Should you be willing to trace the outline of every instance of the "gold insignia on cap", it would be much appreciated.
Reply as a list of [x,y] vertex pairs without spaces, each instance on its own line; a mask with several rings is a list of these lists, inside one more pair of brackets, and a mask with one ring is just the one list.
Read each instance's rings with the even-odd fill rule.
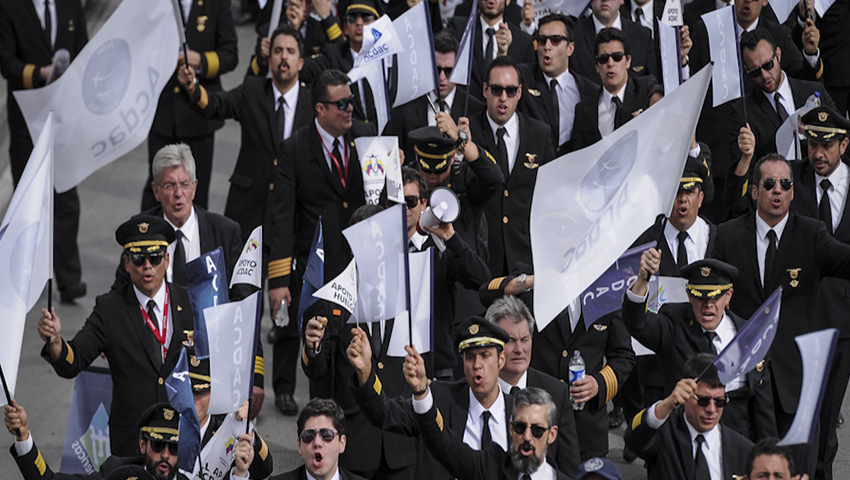
[[711,273],[711,268],[706,266],[700,268],[700,272],[703,277],[708,277]]
[[541,96],[541,92],[539,90],[535,89],[529,88],[527,92],[533,96],[537,97]]
[[204,32],[205,28],[205,24],[208,19],[208,15],[204,15],[197,18],[197,28],[198,32]]
[[818,119],[820,122],[824,122],[827,121],[828,117],[828,112],[819,112],[818,115]]
[[468,328],[469,333],[473,335],[477,334],[479,331],[479,325],[477,324],[473,324],[474,325],[470,325]]
[[800,267],[801,268],[787,269],[787,270],[791,279],[797,279],[799,275],[799,273],[802,268]]
[[183,330],[184,336],[187,338],[181,343],[185,346],[190,348],[194,346],[193,338],[194,336],[194,331],[192,330]]
[[439,146],[435,143],[428,143],[428,146],[431,148],[436,148]]
[[149,224],[145,222],[144,222],[137,224],[139,232],[143,234],[147,233],[147,232],[149,228]]
[[163,408],[163,417],[168,421],[172,420],[174,416],[175,411],[167,408]]
[[631,115],[634,119],[635,118],[641,114],[644,110],[642,108],[632,112]]
[[190,364],[194,367],[198,367],[200,364],[200,362],[195,355],[192,355],[190,358]]

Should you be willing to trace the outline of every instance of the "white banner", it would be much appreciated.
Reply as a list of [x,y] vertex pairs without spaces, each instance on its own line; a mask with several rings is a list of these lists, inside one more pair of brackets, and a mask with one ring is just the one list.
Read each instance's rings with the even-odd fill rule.
[[802,159],[800,143],[805,137],[802,131],[799,127],[799,119],[807,113],[812,107],[804,106],[789,115],[788,117],[776,131],[775,138],[776,152],[781,154],[787,159]]
[[[420,2],[396,19],[393,24],[400,37],[405,50],[397,55],[398,87],[393,107],[399,106],[420,97],[437,88],[436,65],[431,28],[428,15],[429,2]],[[424,41],[424,35],[428,35],[429,41]]]
[[531,0],[533,5],[535,16],[535,25],[544,16],[554,13],[561,13],[575,17],[580,18],[582,13],[586,10],[590,3],[588,0]]
[[[365,67],[372,65],[381,65],[382,60],[389,59],[395,54],[404,50],[391,20],[387,15],[383,15],[379,19],[363,28],[363,43],[361,49],[354,60],[353,68],[347,73],[352,82],[366,77],[367,73]],[[375,89],[373,86],[373,94]]]
[[314,297],[326,300],[341,306],[353,314],[357,304],[357,272],[356,263],[353,259],[343,272],[331,281],[312,294]]
[[378,204],[382,192],[386,183],[388,199],[397,203],[404,203],[403,187],[401,180],[401,163],[399,155],[398,138],[394,136],[384,137],[359,137],[354,140],[360,161],[366,202],[370,204]]
[[230,288],[237,284],[247,284],[252,285],[258,288],[262,288],[262,224],[254,229],[245,244],[237,262],[234,268],[230,284]]
[[[278,28],[280,18],[283,13],[283,0],[273,0],[273,4],[272,6],[269,26],[268,33],[267,37],[270,39],[275,30]],[[260,0],[261,2],[266,3],[267,1]],[[259,8],[264,8],[264,5]]]
[[741,72],[738,60],[738,44],[735,33],[735,19],[732,5],[707,13],[701,16],[708,32],[710,54],[714,67],[712,80],[713,90],[713,107],[741,97]]
[[[51,273],[52,246],[53,194],[52,181],[54,154],[52,114],[48,114],[47,122],[35,144],[0,227],[0,329],[3,333],[0,343],[0,361],[10,395],[14,399],[26,316],[27,312],[35,305]],[[5,396],[0,401],[5,403]]]
[[[433,351],[433,309],[434,305],[433,290],[433,259],[435,252],[434,248],[429,248],[424,252],[409,253],[411,300],[413,315],[412,319],[413,333],[412,337],[414,345],[419,353]],[[387,355],[395,357],[406,357],[404,346],[410,343],[410,323],[407,318],[409,313],[405,312],[395,319]]]
[[455,84],[468,85],[470,84],[473,54],[472,50],[474,45],[474,37],[478,20],[477,8],[478,2],[473,2],[470,16],[469,17],[459,44],[459,48],[454,66],[451,74],[449,80]]
[[236,411],[248,398],[253,387],[254,347],[258,313],[258,302],[262,301],[258,291],[243,300],[215,306],[204,309],[204,315],[206,320],[210,354],[211,392],[209,411],[210,415],[231,413]]
[[674,27],[678,26],[680,27],[684,25],[683,18],[683,10],[681,2],[678,0],[666,0],[663,14],[660,20],[663,23],[668,26]]
[[55,82],[40,89],[13,92],[20,106],[33,139],[38,138],[44,127],[49,110],[54,110],[54,143],[56,151],[62,152],[55,162],[55,187],[58,192],[64,192],[76,186],[92,173],[125,154],[146,140],[152,123],[160,94],[176,68],[179,45],[176,19],[170,0],[125,0],[84,48],[62,76]]
[[681,64],[677,38],[677,28],[666,25],[659,20],[657,24],[658,39],[660,50],[662,77],[665,95],[669,95],[673,90],[679,86]]
[[349,323],[360,322],[364,323],[379,322],[396,317],[407,309],[405,294],[404,257],[407,253],[408,240],[407,236],[405,206],[400,204],[387,209],[343,230],[343,234],[346,238],[350,246],[357,264],[358,289],[356,314],[351,317]]
[[710,64],[669,95],[634,119],[593,145],[555,160],[540,168],[533,195],[530,221],[535,280],[534,308],[540,331],[608,268],[661,213],[670,213],[711,74]]
[[240,436],[246,432],[246,428],[253,432],[253,424],[245,426],[248,419],[236,420],[236,413],[229,413],[216,431],[213,436],[200,453],[200,459],[195,461],[195,469],[191,476],[195,480],[222,480],[225,475],[229,475],[231,467],[235,457],[235,446]]

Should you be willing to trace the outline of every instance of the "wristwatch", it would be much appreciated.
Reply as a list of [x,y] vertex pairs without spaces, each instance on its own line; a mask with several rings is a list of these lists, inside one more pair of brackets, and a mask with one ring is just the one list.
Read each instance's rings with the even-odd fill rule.
[[458,139],[456,140],[454,145],[456,149],[461,149],[468,140],[468,136],[464,130],[459,130],[458,133]]
[[527,274],[523,273],[516,277],[517,279],[518,286],[519,286],[523,293],[527,293],[531,291],[532,289],[533,288],[528,288],[525,286],[525,282],[527,278]]

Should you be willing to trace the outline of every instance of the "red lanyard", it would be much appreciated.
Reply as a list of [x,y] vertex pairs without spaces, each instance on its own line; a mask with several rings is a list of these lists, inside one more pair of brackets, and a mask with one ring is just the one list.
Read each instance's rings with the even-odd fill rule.
[[167,329],[168,323],[168,291],[166,285],[165,290],[165,297],[163,311],[163,327],[161,333],[144,308],[140,303],[140,310],[147,324],[161,345],[163,352],[163,357],[167,356],[168,350],[166,346]]
[[349,151],[348,146],[343,140],[344,152],[344,166],[341,166],[339,160],[327,147],[324,143],[321,133],[319,133],[317,128],[317,132],[319,135],[320,141],[324,149],[328,154],[337,169],[339,178],[344,189],[346,186],[346,181],[348,169],[349,157]]

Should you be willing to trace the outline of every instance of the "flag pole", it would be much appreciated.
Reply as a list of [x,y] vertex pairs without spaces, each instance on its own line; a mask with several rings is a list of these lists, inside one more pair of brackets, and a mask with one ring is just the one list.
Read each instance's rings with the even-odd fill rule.
[[[48,312],[52,314],[52,297],[54,269],[53,267],[54,257],[53,244],[54,246],[54,233],[53,229],[54,217],[54,201],[55,197],[54,176],[54,143],[51,138],[50,153],[50,165],[49,172],[50,178],[49,183],[51,191],[47,194],[49,203],[48,220],[49,224],[48,251],[49,257],[48,264],[49,272],[47,286],[47,306]],[[53,110],[51,109],[47,120],[53,125]]]
[[733,25],[736,41],[737,64],[739,71],[739,78],[741,93],[741,100],[742,112],[745,126],[748,124],[745,99],[744,76],[741,51],[740,42],[740,38],[738,33],[739,27],[737,23],[736,8],[734,4],[732,4],[733,21]]
[[[464,117],[468,117],[468,107],[470,94],[472,69],[474,53],[474,47],[475,43],[474,41],[477,28],[477,21],[473,21],[469,39],[471,45],[469,46],[467,72],[467,81],[465,94],[464,113]],[[477,1],[472,4],[471,18],[476,18],[478,14]]]
[[185,32],[185,24],[186,20],[181,6],[178,4],[179,0],[172,0],[172,4],[174,8],[175,12],[175,17],[178,23],[178,28],[179,38],[182,44],[182,48],[184,56],[184,65],[189,69],[188,60],[188,50],[186,37]]
[[681,55],[681,39],[680,37],[681,27],[676,25],[675,30],[676,34],[675,36],[676,40],[677,56],[678,60],[677,64],[677,68],[679,84],[680,85],[684,82],[683,75],[683,71]]
[[[0,380],[2,384],[6,399],[8,405],[12,406],[12,399],[10,394],[2,367],[2,364],[0,364]],[[17,428],[15,432],[16,436],[20,436],[20,430]]]
[[248,413],[246,419],[246,435],[250,433],[250,416],[253,404],[253,379],[255,374],[257,345],[259,336],[259,328],[261,317],[261,311],[263,299],[262,293],[259,293],[257,300],[257,304],[255,316],[253,347],[251,353],[252,358],[251,363],[251,368],[250,372],[251,378],[248,396]]
[[[405,296],[406,306],[408,313],[408,323],[409,345],[413,347],[412,322],[411,299],[410,272],[409,249],[405,248],[404,251],[405,288]],[[403,238],[407,238],[406,218],[407,220],[407,208],[406,204],[402,204],[403,208],[401,208],[403,233]]]

